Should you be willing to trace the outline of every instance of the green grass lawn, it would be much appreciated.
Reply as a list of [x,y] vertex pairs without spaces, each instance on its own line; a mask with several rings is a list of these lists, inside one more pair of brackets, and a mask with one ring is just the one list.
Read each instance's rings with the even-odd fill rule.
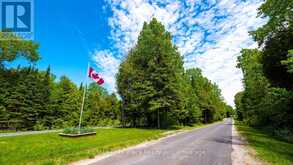
[[256,151],[257,155],[259,158],[264,160],[270,164],[283,165],[292,165],[293,163],[293,144],[285,141],[280,140],[269,135],[262,131],[246,126],[239,124],[241,125],[236,125],[238,131],[248,140],[250,146]]
[[34,135],[30,135],[11,137],[0,137],[0,165],[14,165],[27,164],[31,165],[38,164],[46,165],[57,164],[66,164],[70,162],[82,159],[91,158],[98,154],[136,144],[149,140],[158,138],[163,136],[163,132],[169,131],[167,130],[143,129],[126,128],[128,129],[116,128],[112,128],[108,129],[97,129],[97,135],[77,138],[60,137],[57,133],[53,133]]

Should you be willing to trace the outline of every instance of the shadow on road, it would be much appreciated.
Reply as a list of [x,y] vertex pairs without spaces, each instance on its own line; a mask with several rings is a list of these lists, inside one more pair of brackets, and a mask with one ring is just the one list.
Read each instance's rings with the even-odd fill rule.
[[211,141],[219,143],[223,143],[237,145],[246,145],[247,143],[242,141],[240,137],[238,136],[227,136],[223,137],[216,137],[211,139]]

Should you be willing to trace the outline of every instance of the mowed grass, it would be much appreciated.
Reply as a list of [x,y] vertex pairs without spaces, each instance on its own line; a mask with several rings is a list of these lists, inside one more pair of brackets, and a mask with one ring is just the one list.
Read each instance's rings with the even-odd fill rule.
[[236,125],[238,131],[247,139],[250,146],[255,150],[258,157],[263,160],[269,164],[284,165],[293,165],[293,144],[285,141],[283,141],[272,136],[267,134],[263,131],[246,126],[239,124],[241,125]]
[[144,129],[124,128],[126,129],[118,128],[112,128],[108,129],[97,129],[97,135],[77,138],[60,137],[57,133],[53,133],[34,135],[30,135],[11,137],[0,137],[0,165],[16,165],[27,164],[31,165],[40,164],[44,165],[63,164],[67,164],[70,162],[82,159],[91,158],[98,154],[114,150],[136,144],[149,140],[162,137],[167,130]]

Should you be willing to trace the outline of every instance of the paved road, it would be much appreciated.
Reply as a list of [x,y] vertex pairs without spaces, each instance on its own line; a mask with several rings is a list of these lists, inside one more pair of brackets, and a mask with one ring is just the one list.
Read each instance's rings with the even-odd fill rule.
[[204,128],[198,129],[173,136],[164,139],[152,145],[147,146],[134,149],[127,150],[123,152],[120,152],[111,156],[91,164],[92,165],[231,165],[231,156],[232,148],[231,144],[232,132],[232,126],[231,119],[226,119],[224,122],[212,125]]

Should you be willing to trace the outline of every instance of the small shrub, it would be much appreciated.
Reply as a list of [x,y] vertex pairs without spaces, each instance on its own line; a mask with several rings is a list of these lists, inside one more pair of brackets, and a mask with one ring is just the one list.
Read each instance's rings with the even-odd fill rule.
[[44,123],[40,122],[38,122],[33,126],[33,130],[38,131],[42,130],[46,130],[49,128],[47,127],[46,127]]
[[112,125],[110,126],[120,126],[120,121],[118,120],[112,120]]

